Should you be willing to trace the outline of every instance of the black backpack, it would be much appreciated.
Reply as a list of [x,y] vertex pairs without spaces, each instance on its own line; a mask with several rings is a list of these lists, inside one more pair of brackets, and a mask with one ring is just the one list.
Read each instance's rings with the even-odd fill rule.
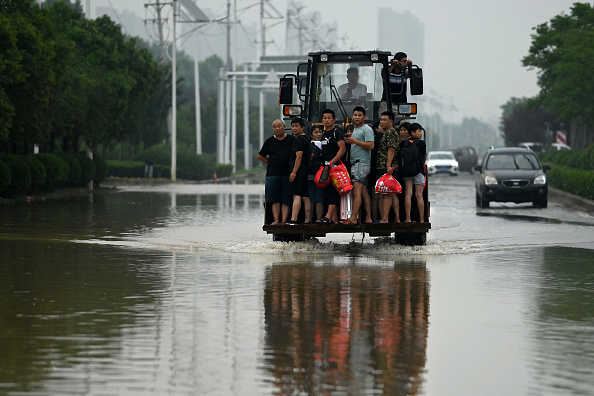
[[324,161],[322,155],[322,150],[313,142],[309,142],[308,149],[306,155],[307,160],[306,164],[306,168],[309,174],[314,175],[316,174],[320,167],[324,165]]
[[400,161],[399,162],[399,171],[401,176],[408,177],[417,175],[421,170],[419,160],[419,151],[417,147],[418,139],[410,139],[410,138],[403,141],[403,144],[399,152]]

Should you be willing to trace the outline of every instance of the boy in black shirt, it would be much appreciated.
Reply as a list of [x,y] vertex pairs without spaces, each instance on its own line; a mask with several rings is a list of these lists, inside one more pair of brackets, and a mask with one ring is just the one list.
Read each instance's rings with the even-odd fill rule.
[[305,135],[304,127],[305,125],[303,119],[299,118],[294,118],[291,122],[291,128],[295,139],[291,156],[289,168],[291,172],[289,176],[290,186],[290,192],[293,198],[291,219],[285,223],[292,225],[297,223],[299,213],[301,209],[301,204],[303,200],[305,214],[305,224],[311,223],[311,206],[309,196],[307,183],[308,179],[307,165],[308,157],[307,159],[308,148],[311,143]]
[[[325,162],[329,162],[331,166],[336,165],[346,152],[346,147],[343,130],[339,127],[335,127],[335,115],[334,111],[330,109],[325,109],[322,114],[322,123],[324,127],[322,138],[322,155]],[[340,203],[340,196],[331,182],[325,189],[325,201],[328,205],[327,213],[323,218],[317,221],[317,223],[334,223],[338,221],[338,216],[336,212],[336,208]]]

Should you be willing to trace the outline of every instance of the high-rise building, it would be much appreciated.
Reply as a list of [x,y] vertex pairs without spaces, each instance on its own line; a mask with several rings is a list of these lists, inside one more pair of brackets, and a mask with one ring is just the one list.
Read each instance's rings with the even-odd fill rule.
[[378,22],[377,29],[379,49],[395,53],[399,51],[404,51],[413,62],[422,68],[424,64],[424,39],[425,33],[424,24],[413,14],[409,11],[399,12],[395,11],[391,8],[378,8]]

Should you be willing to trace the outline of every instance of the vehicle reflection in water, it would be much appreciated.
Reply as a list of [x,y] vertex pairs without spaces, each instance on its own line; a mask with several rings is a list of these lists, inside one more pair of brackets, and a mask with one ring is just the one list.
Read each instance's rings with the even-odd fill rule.
[[422,379],[426,361],[429,300],[429,277],[424,263],[411,264],[395,263],[393,267],[329,266],[308,263],[287,265],[279,262],[266,270],[265,309],[267,343],[266,364],[273,375],[278,394],[330,394],[347,390],[349,394],[405,394],[412,395],[421,393]]

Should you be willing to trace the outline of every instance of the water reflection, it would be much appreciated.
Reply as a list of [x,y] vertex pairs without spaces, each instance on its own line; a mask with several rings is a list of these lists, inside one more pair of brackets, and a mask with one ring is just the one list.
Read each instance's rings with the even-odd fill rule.
[[543,249],[543,259],[540,263],[540,272],[537,287],[538,312],[532,323],[534,335],[533,348],[530,355],[535,379],[531,388],[535,394],[552,393],[562,388],[564,394],[590,394],[594,388],[594,373],[591,366],[594,361],[594,347],[591,342],[583,342],[594,339],[594,310],[592,306],[594,299],[594,272],[592,268],[594,261],[594,251],[585,249],[573,249],[561,247],[551,247]]
[[[162,268],[151,264],[159,261],[160,255],[154,252],[130,255],[100,246],[29,240],[6,243],[0,240],[0,324],[0,383],[4,389],[27,392],[44,390],[45,394],[62,394],[74,391],[86,394],[91,381],[102,369],[121,370],[118,360],[127,347],[126,337],[146,325],[147,312],[158,316],[158,303],[152,290],[162,290],[164,286]],[[125,379],[133,381],[134,375],[126,374]]]
[[286,265],[279,262],[266,270],[265,309],[267,343],[266,363],[274,377],[274,384],[280,394],[332,394],[344,392],[348,394],[382,394],[391,395],[420,393],[426,358],[429,300],[428,290],[429,284],[428,274],[424,264],[408,265],[396,264],[392,267],[320,266],[310,263]]

